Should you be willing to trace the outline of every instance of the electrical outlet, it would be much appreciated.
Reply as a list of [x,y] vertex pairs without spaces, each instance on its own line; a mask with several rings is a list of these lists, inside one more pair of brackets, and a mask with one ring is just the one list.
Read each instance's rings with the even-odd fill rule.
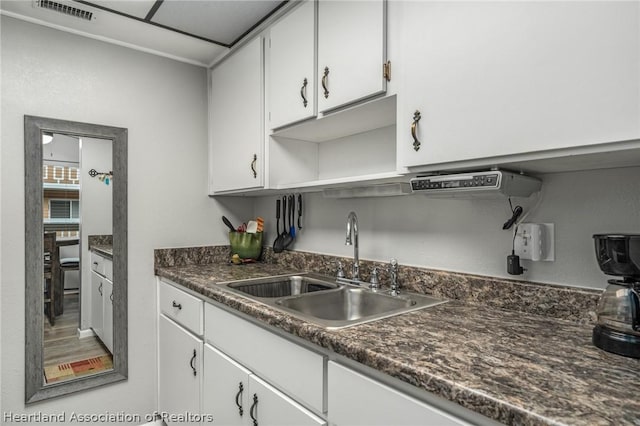
[[555,261],[554,238],[554,224],[550,223],[544,223],[540,224],[532,223],[522,223],[518,225],[514,243],[515,254],[524,260],[541,261]]

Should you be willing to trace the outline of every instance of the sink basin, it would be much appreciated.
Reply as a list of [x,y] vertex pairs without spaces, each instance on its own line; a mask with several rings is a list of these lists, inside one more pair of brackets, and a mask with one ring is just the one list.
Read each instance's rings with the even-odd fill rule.
[[294,295],[310,293],[339,288],[338,284],[319,279],[306,275],[292,275],[288,276],[284,276],[264,278],[225,283],[226,287],[235,291],[259,298],[277,298]]
[[338,329],[374,321],[440,304],[447,301],[420,294],[404,293],[398,296],[392,296],[382,291],[374,292],[366,288],[348,284],[338,283],[332,278],[310,273],[297,274],[221,283],[217,284],[231,291],[272,307],[304,320],[329,329]]
[[308,321],[317,323],[330,329],[335,329],[377,320],[443,303],[445,301],[424,295],[414,294],[406,294],[398,296],[394,296],[381,292],[373,292],[364,288],[345,285],[339,289],[321,293],[283,298],[276,301],[277,305],[292,314]]

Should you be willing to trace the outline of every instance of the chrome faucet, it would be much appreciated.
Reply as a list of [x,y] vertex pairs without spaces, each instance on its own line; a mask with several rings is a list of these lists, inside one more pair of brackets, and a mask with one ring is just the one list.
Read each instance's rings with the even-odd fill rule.
[[[353,264],[352,275],[351,279],[355,281],[359,281],[359,256],[358,252],[359,248],[358,237],[358,222],[357,218],[356,213],[352,211],[348,216],[346,226],[346,236],[345,245],[354,245],[354,259]],[[353,236],[353,243],[352,240],[352,234]]]

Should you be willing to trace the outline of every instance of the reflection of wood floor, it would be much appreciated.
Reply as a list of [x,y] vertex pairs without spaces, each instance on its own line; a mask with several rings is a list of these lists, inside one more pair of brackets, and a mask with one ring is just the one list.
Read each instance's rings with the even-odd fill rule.
[[64,301],[64,314],[56,317],[55,326],[52,327],[45,315],[44,322],[44,366],[57,365],[61,363],[81,360],[99,356],[109,354],[108,350],[96,336],[79,339],[77,333],[79,325],[79,294],[65,294]]

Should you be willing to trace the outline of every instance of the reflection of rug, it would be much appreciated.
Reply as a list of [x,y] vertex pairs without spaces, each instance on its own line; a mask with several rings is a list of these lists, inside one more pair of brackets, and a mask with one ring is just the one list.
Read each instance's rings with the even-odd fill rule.
[[108,370],[113,368],[112,357],[111,355],[103,355],[103,356],[67,363],[60,364],[53,366],[45,367],[44,371],[46,383],[51,383],[77,377],[81,377],[89,374],[93,374],[101,371]]

